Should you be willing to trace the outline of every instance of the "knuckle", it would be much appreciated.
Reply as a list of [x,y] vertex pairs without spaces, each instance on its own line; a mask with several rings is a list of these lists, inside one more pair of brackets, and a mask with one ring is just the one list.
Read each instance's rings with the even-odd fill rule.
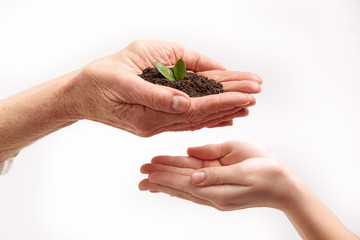
[[220,183],[221,177],[220,169],[217,171],[212,173],[211,176],[212,177],[211,180],[212,183]]
[[271,177],[275,178],[276,179],[280,177],[284,174],[284,170],[282,165],[279,162],[275,161],[271,161],[270,166],[270,173]]
[[235,140],[232,140],[228,141],[224,144],[227,144],[231,146],[234,146],[242,144],[241,143],[241,141]]
[[165,106],[166,102],[166,98],[162,92],[163,91],[157,90],[156,90],[151,93],[150,104],[153,108],[155,108]]
[[94,79],[97,74],[97,72],[96,67],[91,64],[84,66],[81,71],[81,75],[83,79],[89,80]]
[[249,142],[257,152],[258,154],[256,155],[266,157],[270,157],[272,156],[272,152],[269,146],[268,146],[263,143],[254,141],[255,142]]
[[192,124],[194,124],[195,120],[197,123],[196,118],[196,114],[195,110],[193,106],[191,106],[190,109],[189,109],[184,117],[185,118],[184,120]]
[[133,41],[128,45],[131,49],[131,47],[136,47],[141,45],[144,41],[144,40],[137,39]]
[[259,148],[261,149],[264,154],[264,155],[269,156],[271,152],[271,151],[270,147],[266,145],[263,143],[257,143]]
[[207,177],[206,178],[205,182],[203,182],[207,185],[210,185],[219,183],[220,177],[219,169],[215,170],[217,171],[212,171],[211,167],[210,169],[207,169],[207,171],[205,173]]

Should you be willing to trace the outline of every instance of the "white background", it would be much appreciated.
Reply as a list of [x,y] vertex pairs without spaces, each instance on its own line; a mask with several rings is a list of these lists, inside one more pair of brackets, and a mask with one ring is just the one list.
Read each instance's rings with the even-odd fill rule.
[[251,109],[250,117],[235,120],[234,127],[179,133],[165,133],[146,139],[94,122],[82,121],[44,138],[24,150],[17,158],[10,173],[0,178],[0,240],[42,239],[165,239],[301,239],[282,213],[272,209],[250,209],[233,212],[222,212],[164,195],[138,191],[137,184],[142,178],[138,168],[154,156],[162,154],[185,155],[187,147],[236,139],[261,141],[269,145],[294,172],[308,183],[319,196],[351,230],[360,235],[360,17],[360,0],[336,1],[332,0],[308,1],[269,0],[229,1],[158,1],[114,1],[80,1],[0,0],[0,95],[5,97],[78,68],[97,58],[116,52],[135,39],[158,39],[175,41],[215,59],[231,70],[255,72],[264,79],[263,90],[257,97],[257,105]]

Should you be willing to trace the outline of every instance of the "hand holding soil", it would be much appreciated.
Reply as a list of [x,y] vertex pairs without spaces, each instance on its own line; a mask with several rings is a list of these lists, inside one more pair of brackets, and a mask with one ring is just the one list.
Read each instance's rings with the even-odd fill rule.
[[[83,109],[80,114],[83,118],[91,119],[122,129],[140,136],[148,137],[166,131],[175,131],[196,130],[205,127],[216,127],[232,125],[232,120],[237,117],[242,117],[248,115],[248,107],[255,104],[255,99],[251,94],[260,92],[261,79],[257,75],[249,73],[228,71],[217,62],[205,56],[190,50],[178,44],[164,41],[139,41],[134,42],[118,53],[99,59],[85,67],[79,76],[79,91],[82,91],[81,101],[82,105],[79,109]],[[138,76],[145,69],[153,66],[153,62],[160,62],[168,66],[173,66],[179,58],[183,59],[188,70],[213,79],[217,82],[222,83],[225,92],[220,94],[197,98],[192,98],[183,92],[178,90],[153,84],[145,81]]]
[[[177,131],[194,130],[206,127],[216,127],[232,125],[232,120],[237,117],[242,117],[248,115],[248,107],[255,104],[255,98],[250,94],[260,92],[261,79],[254,74],[228,71],[217,62],[205,56],[190,50],[178,44],[162,41],[135,41],[118,53],[101,58],[77,70],[29,89],[6,99],[0,100],[0,116],[7,116],[0,119],[0,162],[15,156],[23,148],[51,133],[72,124],[81,119],[87,119],[107,124],[140,136],[147,137],[166,131]],[[138,76],[145,69],[153,66],[154,61],[170,66],[174,65],[179,58],[183,59],[189,70],[213,79],[223,85],[225,93],[218,94],[204,97],[192,98],[182,91],[149,83]]]
[[222,84],[206,77],[195,73],[186,71],[186,66],[181,57],[176,63],[173,68],[169,68],[162,64],[154,61],[155,68],[146,68],[139,76],[145,80],[152,83],[177,89],[186,93],[191,97],[199,97],[214,94],[218,94],[224,92]]

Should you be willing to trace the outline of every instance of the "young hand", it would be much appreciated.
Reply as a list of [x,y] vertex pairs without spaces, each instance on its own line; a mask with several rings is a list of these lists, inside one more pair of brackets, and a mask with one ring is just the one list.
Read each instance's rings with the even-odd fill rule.
[[290,220],[303,239],[310,240],[317,240],[321,239],[332,240],[344,239],[355,240],[360,239],[345,227],[339,220],[321,201],[304,182],[298,178],[265,146],[257,143],[239,142],[232,141],[221,144],[209,145],[188,149],[188,157],[160,156],[153,158],[151,164],[146,164],[141,167],[141,172],[149,176],[139,183],[139,189],[154,192],[161,192],[200,204],[214,207],[220,210],[234,210],[253,207],[270,207],[282,210]]
[[208,145],[188,149],[188,156],[184,157],[160,156],[153,158],[151,164],[142,165],[141,172],[145,174],[149,174],[148,178],[139,183],[140,190],[149,190],[153,192],[162,192],[198,203],[211,206],[221,210],[233,210],[254,207],[272,207],[281,209],[291,202],[293,182],[291,173],[284,164],[279,161],[276,157],[266,146],[256,143],[231,141],[222,144]]

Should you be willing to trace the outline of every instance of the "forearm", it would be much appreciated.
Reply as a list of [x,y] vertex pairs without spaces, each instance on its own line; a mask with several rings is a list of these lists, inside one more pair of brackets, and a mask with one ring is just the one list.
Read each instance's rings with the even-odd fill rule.
[[345,239],[350,240],[354,239],[359,240],[357,236],[348,230],[341,222],[326,206],[305,183],[300,180],[296,180],[294,199],[291,204],[288,205],[284,211],[287,216],[304,240],[332,240]]
[[74,72],[50,81],[49,81],[8,98],[0,101],[0,161],[13,157],[23,148],[29,145],[35,141],[59,129],[69,125],[78,120],[75,108],[74,100],[77,94],[73,79],[74,80],[78,72]]

